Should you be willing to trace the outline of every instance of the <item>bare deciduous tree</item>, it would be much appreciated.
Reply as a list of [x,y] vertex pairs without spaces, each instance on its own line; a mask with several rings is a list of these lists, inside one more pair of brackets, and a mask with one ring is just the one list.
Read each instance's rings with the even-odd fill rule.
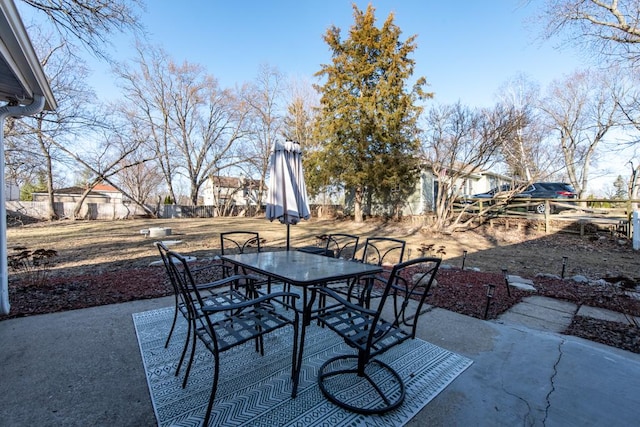
[[232,91],[220,88],[216,79],[206,73],[201,66],[189,63],[177,64],[160,49],[147,46],[138,46],[137,71],[123,65],[117,71],[122,80],[126,97],[137,110],[131,117],[139,127],[147,127],[172,199],[178,199],[173,189],[179,173],[186,178],[189,186],[189,198],[192,205],[197,205],[199,189],[207,179],[223,170],[239,164],[244,160],[235,151],[248,132],[245,127],[249,107]]
[[559,34],[567,36],[573,44],[585,48],[587,52],[610,63],[625,63],[634,67],[638,65],[640,60],[640,3],[636,0],[548,0],[542,17],[547,22],[546,35],[550,37]]
[[590,169],[597,157],[597,148],[613,128],[621,125],[622,117],[619,105],[616,101],[624,96],[625,87],[621,79],[611,75],[590,71],[575,72],[564,79],[553,82],[550,87],[548,96],[541,105],[545,121],[558,139],[569,180],[576,190],[580,199],[586,195]]
[[513,139],[502,146],[500,152],[511,176],[516,180],[529,183],[545,174],[544,168],[557,163],[557,156],[551,154],[550,148],[546,141],[546,129],[541,125],[537,108],[539,101],[539,86],[523,74],[519,74],[505,83],[498,91],[498,101],[514,112],[514,117],[521,122],[517,126]]
[[289,99],[287,105],[287,111],[283,121],[283,133],[285,138],[299,142],[303,150],[316,149],[319,144],[311,138],[313,134],[313,126],[315,111],[313,110],[319,106],[319,102],[318,95],[315,91],[310,83],[302,81],[292,80],[289,86]]
[[[126,132],[132,140],[136,141],[136,150],[130,153],[127,157],[121,161],[120,170],[117,176],[117,180],[120,184],[129,194],[137,204],[146,204],[151,202],[150,198],[153,195],[160,197],[159,189],[164,181],[164,178],[160,170],[158,169],[154,150],[150,149],[148,145],[149,136],[147,132],[148,128],[141,129],[134,127],[130,127],[131,124],[138,124],[138,122],[128,120],[124,120],[121,133]],[[133,165],[127,168],[127,164]]]
[[88,73],[84,63],[70,54],[63,44],[55,44],[55,38],[41,32],[38,27],[33,27],[32,32],[35,46],[42,61],[42,66],[50,80],[50,85],[56,96],[58,107],[55,111],[43,111],[31,117],[25,117],[13,123],[13,128],[7,137],[13,147],[10,153],[18,151],[27,152],[28,155],[21,158],[37,165],[37,169],[44,172],[48,192],[49,218],[54,220],[57,216],[54,209],[54,170],[56,166],[69,161],[68,157],[61,154],[60,145],[72,146],[77,138],[89,133],[92,129],[105,125],[98,121],[95,106],[95,96],[84,82]]
[[251,130],[251,134],[247,139],[246,150],[244,154],[251,166],[251,170],[247,175],[252,176],[254,170],[257,174],[260,184],[257,192],[258,206],[262,206],[260,202],[266,190],[265,186],[269,165],[270,151],[275,141],[280,135],[282,128],[282,119],[279,106],[282,101],[284,86],[284,75],[276,68],[263,64],[259,68],[257,77],[254,82],[245,86],[242,92],[242,99],[248,105],[250,113],[248,124]]
[[[70,45],[76,39],[97,56],[106,59],[110,59],[105,47],[110,44],[111,36],[116,32],[126,32],[130,31],[137,33],[142,31],[142,27],[139,21],[138,11],[145,8],[143,0],[21,0],[27,5],[36,9],[45,15],[59,34],[61,40],[66,40]],[[73,54],[73,49],[66,45],[69,52]]]
[[426,130],[422,148],[425,162],[430,165],[436,178],[435,212],[437,217],[433,226],[437,229],[455,229],[459,224],[460,217],[452,218],[453,208],[456,198],[460,196],[460,189],[466,179],[474,173],[491,165],[502,146],[512,140],[521,123],[515,116],[515,112],[499,105],[491,110],[473,110],[458,103],[454,105],[437,106],[430,109],[427,115],[425,126]]
[[73,219],[82,219],[80,214],[84,201],[92,189],[98,184],[107,182],[122,193],[124,197],[139,205],[142,209],[150,214],[155,215],[147,206],[141,203],[119,184],[117,177],[125,169],[134,167],[150,159],[131,159],[132,154],[138,150],[142,141],[128,138],[123,132],[115,131],[116,127],[111,127],[103,132],[103,137],[96,136],[97,144],[86,144],[81,152],[80,150],[65,146],[55,141],[51,142],[84,167],[93,173],[87,183],[85,191],[75,205]]

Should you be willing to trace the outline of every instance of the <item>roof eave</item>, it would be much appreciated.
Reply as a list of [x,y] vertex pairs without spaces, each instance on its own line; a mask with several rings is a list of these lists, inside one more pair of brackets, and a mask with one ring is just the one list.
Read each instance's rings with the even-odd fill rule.
[[40,95],[44,97],[45,101],[44,109],[51,111],[58,107],[47,79],[13,0],[0,2],[0,54],[12,75],[10,77],[15,79],[20,87],[13,87],[22,91],[18,93],[10,93],[4,90],[0,93],[2,99],[8,101],[16,101],[21,104],[25,105],[34,101],[34,95]]

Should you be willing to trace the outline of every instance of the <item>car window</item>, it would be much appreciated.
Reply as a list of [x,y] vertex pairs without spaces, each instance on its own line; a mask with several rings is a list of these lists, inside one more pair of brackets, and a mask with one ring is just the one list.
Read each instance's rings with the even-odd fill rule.
[[536,183],[535,185],[541,189],[550,190],[555,190],[560,188],[554,183]]
[[564,183],[538,183],[536,184],[548,190],[555,191],[566,191],[575,192],[575,191],[571,185]]

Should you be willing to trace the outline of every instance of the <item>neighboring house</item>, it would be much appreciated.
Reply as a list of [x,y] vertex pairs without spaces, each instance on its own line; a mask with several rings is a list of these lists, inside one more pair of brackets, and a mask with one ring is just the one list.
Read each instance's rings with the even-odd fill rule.
[[[86,203],[99,203],[122,204],[123,200],[123,194],[115,188],[106,184],[98,184],[91,190],[84,201]],[[82,196],[86,190],[86,187],[76,186],[54,190],[54,202],[76,202],[81,199]],[[36,193],[34,192],[32,196],[34,201],[48,201],[48,193]]]
[[[421,172],[419,183],[414,194],[410,196],[403,210],[403,215],[419,215],[435,211],[435,203],[440,186],[440,180],[447,177],[437,176],[430,165],[426,165]],[[456,180],[452,187],[452,192],[455,197],[463,197],[485,192],[502,184],[512,182],[512,178],[494,172],[481,170],[467,174],[463,174],[463,177]]]
[[[260,181],[243,177],[232,177],[210,176],[203,185],[201,192],[202,204],[206,206],[234,205],[238,206],[257,205],[259,185],[260,187]],[[266,187],[264,195],[266,198]],[[261,204],[265,203],[264,198]]]

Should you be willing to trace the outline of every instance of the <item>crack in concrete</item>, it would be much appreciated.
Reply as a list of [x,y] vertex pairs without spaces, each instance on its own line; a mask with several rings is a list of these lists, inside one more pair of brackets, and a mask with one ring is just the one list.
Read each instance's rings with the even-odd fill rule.
[[558,366],[562,358],[563,354],[562,348],[566,341],[567,340],[563,339],[559,342],[558,349],[558,356],[553,366],[553,373],[550,378],[551,387],[550,391],[546,394],[546,403],[544,419],[542,421],[542,425],[545,426],[549,415],[549,411],[551,407],[551,396],[555,391],[555,384],[554,380],[558,373]]
[[[513,392],[509,391],[505,386],[504,378],[501,374],[500,381],[502,390],[508,395],[513,397],[524,403],[526,405],[527,411],[523,418],[523,426],[526,425],[533,426],[535,423],[535,419],[530,421],[532,414],[532,410],[531,406],[527,400]],[[507,358],[503,358],[502,366],[504,366],[507,362]],[[511,354],[511,350],[513,349],[514,345],[512,344],[509,349],[508,354]],[[504,372],[504,370],[502,369],[499,371]],[[527,420],[530,420],[528,423],[527,425]]]

